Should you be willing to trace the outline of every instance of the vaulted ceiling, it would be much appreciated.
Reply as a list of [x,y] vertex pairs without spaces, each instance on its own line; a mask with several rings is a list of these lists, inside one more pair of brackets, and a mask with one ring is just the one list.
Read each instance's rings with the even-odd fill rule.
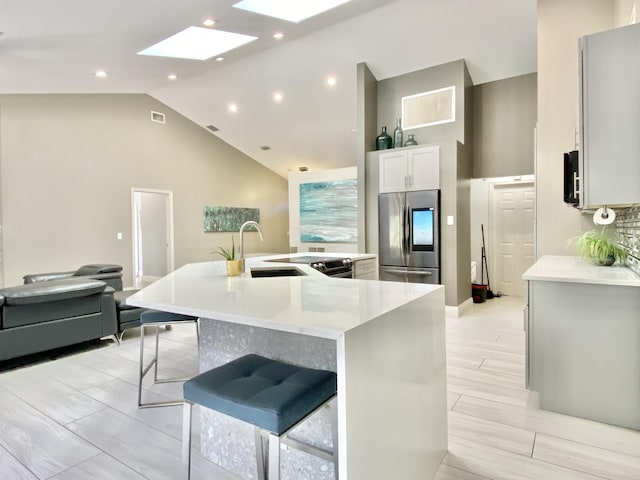
[[[536,0],[352,0],[321,15],[297,24],[239,10],[231,6],[238,0],[112,0],[104,2],[85,0],[0,0],[0,93],[148,93],[203,127],[212,125],[220,130],[214,134],[284,177],[304,164],[312,170],[355,166],[356,64],[365,61],[379,80],[462,58],[466,60],[474,85],[536,71]],[[224,61],[203,61],[140,56],[135,53],[208,17],[218,20],[213,28],[256,36],[260,39],[224,54]],[[107,78],[95,78],[96,70],[106,70]],[[274,40],[274,32],[284,32],[283,40]],[[238,105],[235,114],[228,110],[230,102]],[[282,101],[274,101],[276,91],[282,94]],[[336,79],[333,87],[326,84],[329,77]],[[169,73],[177,74],[177,80],[168,80]]]

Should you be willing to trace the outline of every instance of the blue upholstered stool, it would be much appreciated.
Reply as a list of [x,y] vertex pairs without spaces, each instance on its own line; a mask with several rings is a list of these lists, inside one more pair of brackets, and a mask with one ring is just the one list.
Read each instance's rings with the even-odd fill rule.
[[[189,322],[195,323],[199,347],[199,326],[197,317],[168,312],[151,310],[147,310],[140,314],[140,357],[138,391],[138,408],[159,407],[177,405],[184,403],[182,399],[162,402],[154,402],[142,403],[142,383],[144,377],[153,366],[154,370],[154,384],[161,383],[181,382],[189,379],[185,378],[174,378],[158,379],[159,335],[160,327],[176,324],[183,324]],[[144,349],[145,327],[155,327],[155,355],[147,366],[144,365]]]
[[[183,385],[184,396],[183,425],[183,456],[188,480],[190,476],[192,404],[200,405],[254,425],[255,429],[257,467],[259,479],[263,479],[266,473],[263,455],[262,432],[269,435],[268,454],[268,479],[275,480],[280,479],[280,441],[286,437],[287,433],[335,396],[337,388],[337,381],[335,372],[301,367],[253,354],[249,354],[192,378]],[[333,459],[337,480],[338,476],[337,421],[334,414],[333,429],[333,453],[296,441],[290,444],[316,456]]]

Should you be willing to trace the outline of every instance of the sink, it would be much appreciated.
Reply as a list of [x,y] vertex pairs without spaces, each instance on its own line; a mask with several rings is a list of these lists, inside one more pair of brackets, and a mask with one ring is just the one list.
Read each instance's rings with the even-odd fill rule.
[[251,277],[256,278],[274,277],[293,276],[306,276],[306,273],[302,272],[302,271],[295,267],[257,267],[255,268],[251,268]]

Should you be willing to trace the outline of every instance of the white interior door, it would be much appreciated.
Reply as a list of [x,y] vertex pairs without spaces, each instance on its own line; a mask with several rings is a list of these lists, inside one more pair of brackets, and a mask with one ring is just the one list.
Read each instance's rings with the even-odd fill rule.
[[524,282],[521,275],[534,263],[534,208],[535,192],[533,183],[522,183],[524,184],[494,185],[492,192],[492,218],[493,256],[491,272],[491,288],[494,293],[498,291],[506,295],[524,296]]
[[135,286],[141,286],[166,275],[173,270],[173,236],[172,213],[172,192],[154,190],[132,189],[134,260]]

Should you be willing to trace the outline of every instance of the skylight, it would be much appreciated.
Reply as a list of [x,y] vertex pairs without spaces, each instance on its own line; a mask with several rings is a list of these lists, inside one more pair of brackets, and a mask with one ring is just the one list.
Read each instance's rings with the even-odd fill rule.
[[324,12],[351,0],[246,0],[242,0],[232,6],[240,9],[297,23]]
[[139,52],[138,55],[143,55],[190,59],[201,60],[205,60],[243,45],[248,43],[257,39],[257,37],[211,29],[192,26],[158,43]]

